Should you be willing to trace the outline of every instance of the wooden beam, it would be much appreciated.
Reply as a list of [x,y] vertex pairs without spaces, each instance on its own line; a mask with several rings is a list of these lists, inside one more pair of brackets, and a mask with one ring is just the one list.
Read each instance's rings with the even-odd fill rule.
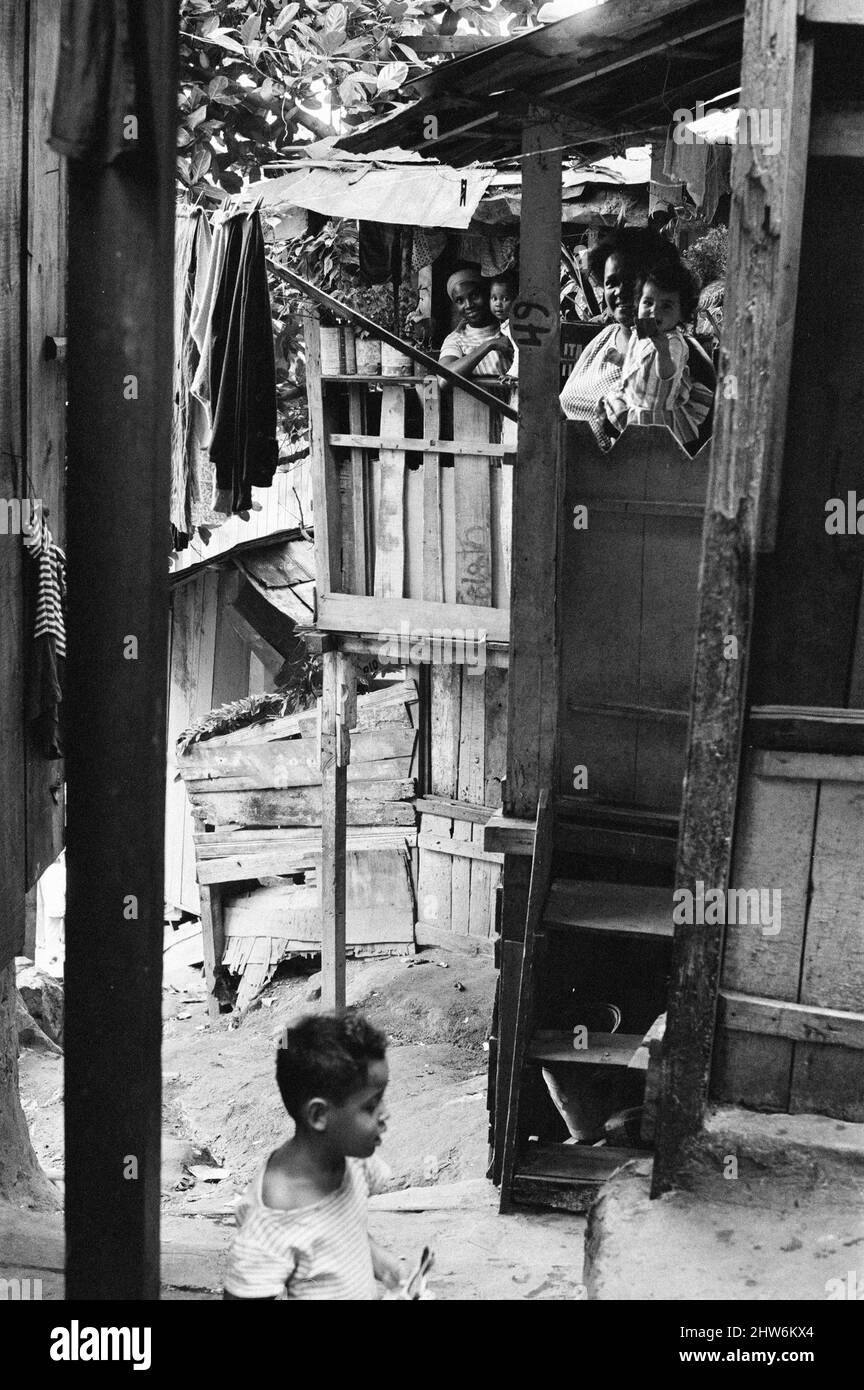
[[470,642],[484,635],[488,642],[508,642],[510,630],[509,610],[468,604],[440,604],[417,599],[393,598],[385,599],[321,592],[318,597],[318,629],[340,633],[377,634],[381,646],[401,638],[403,631],[406,641],[422,641],[437,632],[444,643],[449,639],[452,647],[451,660],[460,663],[460,634],[464,634],[468,642],[468,661],[476,657]]
[[[500,458],[512,462],[513,455],[504,445],[479,441],[459,441],[430,438],[387,437],[374,435],[332,433],[328,436],[330,445],[337,447],[362,448],[424,452],[428,451],[445,453],[455,456],[471,455]],[[379,378],[383,384],[387,378]]]
[[321,716],[322,833],[321,888],[322,940],[322,1006],[330,1010],[344,1008],[346,1000],[345,962],[346,926],[347,768],[350,756],[350,727],[356,720],[356,688],[355,675],[351,661],[340,652],[330,651],[323,654],[323,682]]
[[864,1014],[751,996],[726,990],[720,992],[720,1023],[728,1030],[789,1039],[800,1042],[825,1044],[864,1050]]
[[471,859],[496,864],[503,864],[503,854],[486,852],[481,845],[468,840],[449,838],[420,831],[417,842],[420,848],[451,856]]
[[[725,326],[703,546],[690,733],[676,886],[694,891],[696,880],[724,889],[729,879],[752,620],[759,512],[773,407],[777,302],[783,275],[784,225],[801,211],[784,205],[794,151],[788,138],[777,149],[736,145],[733,152],[729,268]],[[722,926],[678,927],[675,933],[653,1191],[655,1195],[674,1185],[701,1128],[707,1100],[721,960]],[[797,18],[787,0],[755,0],[747,6],[744,35],[741,106],[792,111],[795,100]],[[736,638],[738,659],[728,659],[729,638]]]
[[558,409],[549,408],[559,394],[559,312],[561,181],[561,143],[558,124],[537,116],[524,129],[520,290],[509,324],[520,351],[520,414],[517,465],[514,476],[511,594],[511,659],[508,698],[508,746],[504,806],[507,816],[535,817],[540,789],[554,786],[558,680],[555,592],[560,493],[558,470]]
[[225,936],[221,892],[216,883],[206,886],[204,879],[199,879],[203,955],[207,996],[208,1015],[213,1020],[219,1020],[220,1008],[217,986],[225,944]]
[[685,31],[677,32],[674,27],[675,16],[668,22],[649,30],[647,35],[613,49],[614,56],[602,59],[591,65],[580,66],[578,75],[556,85],[547,87],[538,85],[533,94],[538,102],[563,92],[568,92],[579,86],[659,54],[666,54],[676,46],[685,44],[702,35],[712,33],[740,22],[741,11],[708,19]]
[[761,777],[800,780],[837,781],[864,783],[864,755],[835,755],[822,753],[766,750],[755,750],[752,756],[751,767],[753,774]]
[[451,819],[469,821],[484,826],[493,814],[492,808],[481,805],[476,805],[435,796],[419,797],[414,804],[419,814]]
[[[504,40],[501,36],[470,34],[405,34],[403,37],[407,45],[419,56],[444,54],[459,55],[482,51],[500,45]],[[506,36],[506,40],[518,36],[511,31]],[[401,40],[394,38],[393,42],[398,46]]]
[[858,0],[798,0],[798,11],[801,18],[807,21],[815,23],[846,25],[864,25],[864,13]]
[[140,149],[106,167],[71,163],[69,177],[67,542],[69,569],[67,689],[68,753],[65,1081],[66,1296],[73,1301],[156,1300],[159,1294],[162,977],[164,889],[165,731],[169,599],[165,544],[171,457],[178,11],[176,0],[127,7],[138,75]]

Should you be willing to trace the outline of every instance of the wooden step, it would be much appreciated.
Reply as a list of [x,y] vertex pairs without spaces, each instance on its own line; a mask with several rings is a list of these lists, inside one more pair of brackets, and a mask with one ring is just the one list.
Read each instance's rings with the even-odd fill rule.
[[544,913],[544,925],[548,928],[562,928],[659,939],[671,939],[674,932],[672,920],[672,889],[626,884],[557,879],[552,885]]
[[[555,825],[555,848],[560,852],[631,858],[655,863],[674,864],[677,844],[678,823],[676,817],[600,804],[576,798],[559,798],[556,804],[562,814]],[[497,810],[488,820],[483,833],[483,846],[486,851],[530,855],[533,847],[534,822],[505,816]]]
[[518,1161],[513,1180],[512,1194],[514,1202],[524,1205],[536,1205],[583,1213],[594,1199],[598,1188],[627,1161],[647,1158],[646,1151],[627,1148],[596,1147],[572,1144],[531,1145],[525,1157]]
[[[531,1061],[546,1063],[562,1063],[570,1065],[593,1065],[630,1067],[641,1047],[643,1036],[617,1033],[589,1032],[586,1047],[574,1047],[574,1036],[572,1032],[546,1030],[535,1032],[529,1044],[528,1056]],[[637,1062],[637,1069],[645,1069]],[[647,1051],[644,1064],[647,1068]]]

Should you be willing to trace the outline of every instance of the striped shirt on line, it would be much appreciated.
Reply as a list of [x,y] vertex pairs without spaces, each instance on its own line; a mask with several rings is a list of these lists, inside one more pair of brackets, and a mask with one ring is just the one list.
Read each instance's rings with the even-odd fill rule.
[[22,537],[24,546],[38,567],[36,590],[36,615],[33,635],[35,639],[46,636],[54,639],[55,653],[58,658],[66,658],[66,635],[64,609],[66,597],[65,552],[55,544],[47,524],[43,521],[38,531],[25,532]]
[[265,1206],[261,1186],[272,1153],[253,1179],[237,1211],[238,1230],[230,1251],[225,1287],[234,1297],[325,1300],[375,1300],[376,1292],[367,1224],[368,1197],[386,1189],[391,1172],[380,1159],[346,1159],[344,1179],[338,1190],[312,1205],[285,1211]]

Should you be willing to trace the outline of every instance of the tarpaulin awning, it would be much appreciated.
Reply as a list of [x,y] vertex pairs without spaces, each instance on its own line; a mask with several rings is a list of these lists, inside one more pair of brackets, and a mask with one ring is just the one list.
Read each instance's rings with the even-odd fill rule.
[[467,229],[479,203],[495,173],[491,167],[458,169],[417,158],[406,158],[404,151],[394,151],[395,160],[389,163],[386,150],[372,158],[337,154],[337,159],[308,160],[280,177],[261,180],[243,189],[242,202],[244,206],[260,202],[261,211],[279,213],[293,207],[305,208],[327,216],[423,227]]

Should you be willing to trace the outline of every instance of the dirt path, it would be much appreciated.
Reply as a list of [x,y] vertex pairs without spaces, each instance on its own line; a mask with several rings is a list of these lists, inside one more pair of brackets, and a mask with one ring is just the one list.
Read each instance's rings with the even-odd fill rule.
[[[485,1180],[488,1138],[486,1040],[492,1008],[494,973],[491,959],[431,949],[414,957],[348,962],[348,1003],[357,1003],[390,1038],[390,1122],[381,1155],[392,1169],[394,1191],[376,1200],[371,1222],[376,1238],[412,1263],[425,1243],[436,1251],[435,1292],[444,1299],[573,1299],[581,1297],[583,1219],[554,1213],[526,1213],[500,1219],[495,1190]],[[162,1207],[165,1218],[200,1217],[228,1243],[233,1225],[233,1206],[263,1157],[290,1129],[274,1080],[275,1041],[290,1020],[321,1007],[314,997],[320,979],[300,963],[276,978],[244,1018],[208,1023],[199,970],[175,966],[164,991]],[[43,1167],[58,1173],[63,1167],[62,1058],[28,1050],[21,1056],[21,1093],[34,1145]],[[201,1221],[189,1222],[190,1240]]]

